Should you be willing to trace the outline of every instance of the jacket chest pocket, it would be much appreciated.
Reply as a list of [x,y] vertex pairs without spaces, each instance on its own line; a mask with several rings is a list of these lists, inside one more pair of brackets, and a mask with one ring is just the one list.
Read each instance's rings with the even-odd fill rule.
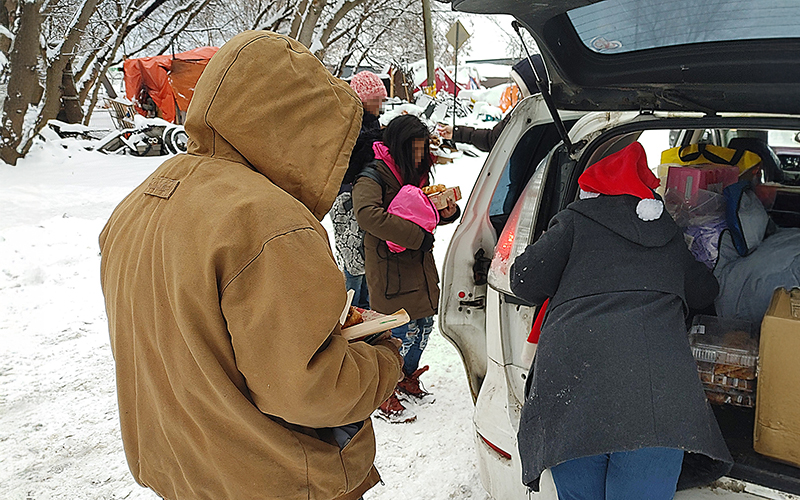
[[[386,284],[385,297],[389,299],[416,292],[420,290],[422,286],[423,277],[423,267],[420,255],[416,252],[406,251],[398,253],[394,253],[389,250],[384,241],[380,246],[379,252],[382,254],[386,274],[385,275]],[[416,262],[415,259],[420,260],[420,262]]]

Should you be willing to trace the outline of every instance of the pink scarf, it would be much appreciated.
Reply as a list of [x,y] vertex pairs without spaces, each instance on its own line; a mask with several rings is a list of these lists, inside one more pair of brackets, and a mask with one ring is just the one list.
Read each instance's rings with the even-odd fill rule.
[[[420,186],[404,185],[398,167],[390,155],[387,147],[381,142],[374,142],[373,147],[376,158],[385,162],[402,186],[400,190],[391,202],[387,209],[388,213],[404,218],[420,226],[428,232],[432,232],[439,222],[439,215],[432,203],[420,188],[427,183],[427,179],[421,179]],[[387,245],[391,251],[396,253],[404,251],[406,248],[387,240]]]
[[[373,142],[373,149],[376,159],[381,160],[385,162],[402,187],[404,183],[398,167],[390,154],[387,146],[379,141]],[[419,182],[419,187],[425,186],[427,182],[428,178],[422,178]]]

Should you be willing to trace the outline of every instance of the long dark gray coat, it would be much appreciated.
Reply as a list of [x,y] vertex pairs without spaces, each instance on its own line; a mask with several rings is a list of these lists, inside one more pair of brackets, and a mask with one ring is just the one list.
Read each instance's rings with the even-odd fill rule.
[[634,213],[639,198],[623,195],[581,200],[570,205],[553,219],[548,230],[515,261],[512,267],[512,290],[520,297],[537,304],[551,297],[529,381],[518,436],[524,483],[537,490],[540,472],[565,461],[585,456],[650,447],[685,449],[684,467],[677,487],[686,488],[710,482],[728,472],[733,463],[710,407],[706,399],[688,343],[685,322],[686,307],[701,308],[712,304],[719,288],[708,268],[693,259],[676,224],[665,211],[659,219],[645,223]]

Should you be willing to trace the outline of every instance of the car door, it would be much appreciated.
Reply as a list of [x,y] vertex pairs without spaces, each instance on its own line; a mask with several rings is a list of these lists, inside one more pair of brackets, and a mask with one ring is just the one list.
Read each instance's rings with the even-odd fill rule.
[[[487,273],[500,234],[523,188],[541,160],[559,140],[545,102],[539,94],[519,102],[513,115],[488,157],[467,202],[461,221],[452,238],[443,265],[439,315],[440,331],[456,347],[464,362],[473,399],[476,399],[487,370],[487,355],[502,363],[501,353],[491,351],[500,332],[487,326],[486,302],[487,298]],[[577,115],[571,114],[567,118],[574,119]]]

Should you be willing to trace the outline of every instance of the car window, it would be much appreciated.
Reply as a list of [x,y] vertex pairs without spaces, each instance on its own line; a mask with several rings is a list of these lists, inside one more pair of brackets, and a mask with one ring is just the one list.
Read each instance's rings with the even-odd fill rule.
[[490,206],[490,216],[497,216],[510,213],[521,189],[520,184],[524,185],[536,169],[537,163],[532,162],[533,151],[531,151],[535,137],[541,134],[541,127],[533,127],[526,132],[517,144],[501,175],[501,179],[496,188]]
[[798,38],[797,20],[800,16],[800,2],[781,0],[706,0],[702,2],[690,0],[605,0],[568,11],[568,16],[583,44],[591,50],[600,53],[623,53],[667,46],[712,42],[773,38]]
[[768,133],[768,142],[770,146],[774,148],[787,147],[800,148],[800,131],[794,130],[770,130]]
[[[552,148],[561,141],[556,128],[552,123],[535,126],[526,131],[520,139],[506,164],[491,201],[489,213],[490,219],[498,234],[499,235],[509,215],[513,209],[523,189],[533,174]],[[568,131],[576,121],[571,120],[563,123]]]
[[770,130],[768,133],[768,143],[777,156],[783,184],[787,185],[796,186],[800,185],[800,131],[794,130]]

